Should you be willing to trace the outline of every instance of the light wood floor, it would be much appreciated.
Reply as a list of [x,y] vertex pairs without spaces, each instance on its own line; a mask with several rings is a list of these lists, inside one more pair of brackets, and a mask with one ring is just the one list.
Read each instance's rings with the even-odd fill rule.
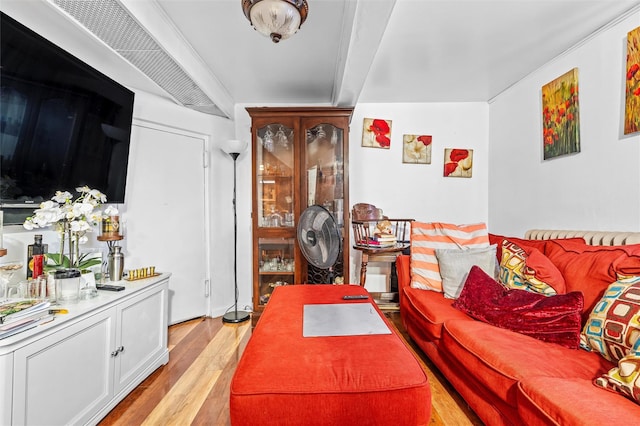
[[[113,425],[229,425],[229,385],[238,361],[251,334],[252,322],[248,321],[240,324],[223,324],[220,318],[201,318],[169,327],[169,341],[170,359],[168,364],[160,368],[136,388],[101,421],[100,426]],[[482,423],[420,350],[410,342],[403,329],[397,312],[386,313],[410,347],[416,354],[429,378],[432,392],[432,414],[430,424],[435,426],[448,425],[462,426],[467,425],[482,425]]]

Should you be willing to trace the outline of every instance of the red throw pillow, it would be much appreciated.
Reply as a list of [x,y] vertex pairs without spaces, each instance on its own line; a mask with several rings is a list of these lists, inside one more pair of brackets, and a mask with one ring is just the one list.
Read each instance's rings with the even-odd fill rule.
[[573,292],[559,295],[549,296],[516,289],[507,289],[489,276],[477,266],[472,266],[460,296],[452,305],[472,317],[496,326],[524,334],[547,342],[556,343],[569,348],[575,349],[579,347],[581,327],[581,313],[583,306],[583,298],[581,292]]
[[579,291],[583,293],[585,306],[583,312],[583,316],[585,321],[610,284],[616,281],[621,276],[635,275],[640,269],[640,257],[637,246],[598,246],[574,247],[559,241],[550,241],[545,250],[545,254],[561,272],[565,280],[567,292],[574,291]]

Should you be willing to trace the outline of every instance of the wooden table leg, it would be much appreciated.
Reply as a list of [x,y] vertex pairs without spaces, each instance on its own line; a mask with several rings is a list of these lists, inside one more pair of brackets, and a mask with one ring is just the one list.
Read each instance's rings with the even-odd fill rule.
[[364,287],[366,280],[366,275],[368,259],[368,254],[367,254],[363,252],[362,255],[361,267],[360,276],[360,286]]

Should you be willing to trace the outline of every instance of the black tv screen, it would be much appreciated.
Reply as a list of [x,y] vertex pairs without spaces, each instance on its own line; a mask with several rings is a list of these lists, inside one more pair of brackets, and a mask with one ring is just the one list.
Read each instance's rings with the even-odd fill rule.
[[51,198],[57,190],[67,190],[75,195],[75,187],[87,185],[106,194],[108,203],[124,203],[132,119],[134,95],[131,91],[40,36],[0,11],[1,15],[0,31],[0,202],[7,218],[7,208],[31,207]]

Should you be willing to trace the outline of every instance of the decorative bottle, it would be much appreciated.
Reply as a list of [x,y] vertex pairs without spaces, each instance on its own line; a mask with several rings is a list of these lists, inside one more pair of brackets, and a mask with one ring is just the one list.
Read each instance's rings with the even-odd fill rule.
[[113,246],[110,251],[108,255],[108,265],[109,277],[110,281],[118,281],[122,280],[124,269],[124,256],[122,252],[120,246]]
[[[47,253],[48,245],[42,243],[42,235],[36,234],[34,237],[34,243],[27,246],[27,273],[26,275],[27,279],[36,278],[33,273],[34,271],[34,255],[45,255]],[[39,263],[43,261],[44,256],[40,257],[40,256],[37,259]],[[40,267],[35,269],[42,271],[42,265],[37,265]]]

